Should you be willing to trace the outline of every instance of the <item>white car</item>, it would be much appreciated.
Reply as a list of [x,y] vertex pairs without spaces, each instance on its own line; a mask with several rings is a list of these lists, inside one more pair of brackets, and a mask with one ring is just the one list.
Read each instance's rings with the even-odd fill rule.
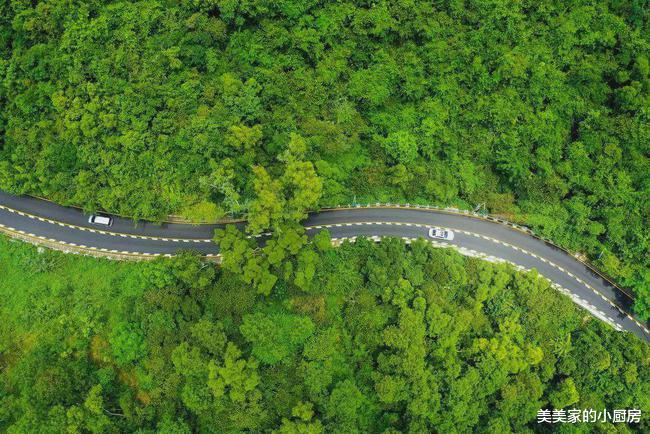
[[438,228],[430,228],[429,231],[429,237],[437,239],[449,240],[449,241],[454,239],[454,231]]
[[107,226],[111,226],[114,220],[110,217],[102,216],[93,214],[89,217],[88,222],[92,224],[102,225]]

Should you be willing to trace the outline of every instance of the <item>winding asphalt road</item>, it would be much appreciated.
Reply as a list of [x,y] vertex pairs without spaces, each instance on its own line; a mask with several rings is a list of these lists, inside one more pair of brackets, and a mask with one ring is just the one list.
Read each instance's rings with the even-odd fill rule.
[[[647,324],[631,315],[632,298],[571,255],[553,245],[512,227],[472,216],[436,210],[399,207],[364,207],[360,208],[327,210],[310,215],[304,223],[309,236],[327,228],[335,241],[363,236],[372,237],[397,236],[410,241],[421,237],[428,238],[428,227],[441,227],[454,230],[456,235],[453,241],[436,244],[455,248],[464,254],[498,262],[509,262],[521,269],[535,269],[560,291],[570,296],[575,302],[618,330],[630,331],[650,343],[650,331]],[[115,217],[111,228],[88,224],[88,217],[80,209],[63,207],[41,199],[10,195],[0,191],[0,231],[36,242],[84,251],[140,257],[172,255],[182,250],[195,250],[207,256],[218,256],[218,249],[211,241],[214,231],[221,225],[194,225],[167,223],[134,222],[130,219]]]

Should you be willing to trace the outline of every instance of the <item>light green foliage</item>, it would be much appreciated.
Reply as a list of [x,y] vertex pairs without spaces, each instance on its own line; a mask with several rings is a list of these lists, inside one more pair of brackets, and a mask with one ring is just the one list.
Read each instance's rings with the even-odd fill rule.
[[[253,284],[259,293],[270,295],[279,275],[284,275],[287,279],[293,272],[295,258],[300,269],[295,274],[295,280],[302,289],[308,290],[314,275],[317,256],[306,244],[305,228],[299,224],[299,220],[306,217],[306,210],[315,204],[320,194],[321,184],[316,176],[310,163],[301,163],[294,161],[295,155],[299,155],[303,152],[304,139],[293,135],[285,157],[289,161],[287,171],[281,181],[271,179],[264,169],[260,167],[254,169],[259,176],[256,180],[256,190],[257,196],[252,206],[255,211],[247,223],[246,230],[256,235],[260,235],[263,229],[272,228],[273,232],[262,249],[254,248],[254,241],[245,238],[242,232],[238,231],[234,225],[215,231],[214,241],[219,245],[223,266],[241,277],[244,282]],[[306,173],[290,172],[292,164],[305,165]],[[299,186],[305,176],[312,177],[305,186]]]
[[313,421],[311,420],[314,415],[313,406],[311,403],[299,402],[292,411],[293,419],[283,418],[281,427],[273,433],[282,434],[320,434],[324,432],[322,424],[319,420]]
[[309,291],[311,287],[316,271],[320,259],[317,253],[311,250],[307,249],[303,250],[298,258],[298,264],[294,282],[296,286],[305,291]]
[[560,383],[555,391],[549,394],[549,399],[554,408],[565,408],[579,401],[579,397],[580,398],[573,379],[569,378]]
[[437,420],[440,406],[440,398],[438,383],[426,363],[426,326],[424,320],[424,299],[414,299],[413,303],[417,308],[413,309],[403,306],[400,310],[398,325],[388,326],[383,333],[384,345],[390,349],[378,356],[378,366],[380,372],[377,376],[375,387],[380,401],[390,405],[401,405],[413,426],[425,429]]
[[143,357],[146,353],[146,348],[143,337],[141,333],[134,324],[128,323],[121,323],[115,327],[113,332],[109,337],[109,342],[113,350],[113,354],[116,360],[119,364],[123,365],[137,361]]
[[345,380],[338,383],[332,390],[326,406],[325,413],[327,419],[333,421],[332,425],[337,427],[339,431],[346,432],[353,432],[359,430],[359,426],[358,421],[365,412],[362,406],[367,405],[365,397],[357,387],[352,380]]
[[[241,352],[234,344],[229,343],[224,356],[223,366],[209,365],[208,385],[212,391],[216,398],[220,398],[226,396],[234,402],[242,403],[247,401],[259,399],[258,393],[254,393],[259,382],[259,377],[256,371],[258,364],[254,361],[250,361],[240,360]],[[247,395],[253,394],[252,398]]]
[[183,217],[193,222],[208,223],[212,223],[216,222],[225,216],[224,211],[219,208],[219,206],[211,202],[203,201],[184,209],[182,212]]
[[273,179],[262,166],[253,167],[255,198],[251,203],[248,218],[247,230],[256,235],[266,229],[273,229],[278,232],[283,225],[299,222],[307,216],[307,211],[314,209],[318,203],[322,193],[322,182],[316,173],[311,162],[300,160],[304,157],[305,149],[305,142],[302,137],[292,134],[286,151],[278,157],[285,163],[283,175],[278,179]]
[[191,430],[188,424],[182,421],[178,420],[175,421],[168,418],[166,418],[157,425],[156,429],[157,434],[191,434]]
[[331,238],[331,234],[330,236],[329,230],[325,229],[320,231],[314,236],[313,241],[315,247],[321,252],[326,252],[332,249]]
[[223,267],[233,272],[241,268],[249,256],[252,255],[253,247],[253,243],[245,238],[243,234],[233,225],[227,225],[225,229],[215,231],[215,235],[214,239],[222,251],[229,252],[222,260]]
[[303,246],[307,241],[307,237],[304,233],[304,229],[300,226],[285,226],[276,234],[274,239],[270,239],[266,244],[262,250],[266,255],[270,264],[276,266],[282,264],[285,259],[297,255]]
[[241,352],[234,344],[229,343],[226,349],[222,365],[210,364],[208,368],[208,380],[207,384],[216,399],[225,399],[231,412],[228,417],[239,429],[257,427],[266,414],[260,404],[262,395],[258,387],[260,378],[257,372],[258,362],[253,359],[247,360],[241,359]]
[[346,335],[342,335],[341,331],[335,328],[330,328],[322,330],[309,338],[304,347],[301,365],[302,374],[305,379],[306,388],[311,396],[318,397],[327,392],[328,388],[336,378],[345,375],[348,371],[345,361],[345,354],[336,349],[348,344]]
[[293,315],[280,314],[266,315],[258,312],[258,314],[248,315],[243,318],[243,322],[240,328],[242,334],[252,346],[252,354],[262,362],[271,365],[284,361],[295,354],[314,331],[314,325],[308,317],[301,317]]
[[283,210],[285,206],[285,199],[282,193],[282,186],[280,180],[273,180],[263,167],[257,166],[253,170],[255,176],[254,185],[256,196],[256,200],[251,204],[247,229],[253,234],[257,234],[268,228],[271,228],[273,223],[281,221],[284,217]]
[[215,242],[219,244],[222,256],[222,267],[240,276],[243,282],[252,285],[259,293],[269,295],[278,278],[270,270],[270,266],[279,263],[284,257],[284,251],[281,244],[275,251],[272,244],[265,248],[265,254],[261,254],[254,249],[254,241],[248,239],[233,225],[227,225],[225,229],[215,231]]
[[418,148],[417,139],[414,135],[407,131],[398,131],[390,133],[385,139],[382,139],[382,145],[386,150],[387,154],[403,165],[411,163],[418,157]]

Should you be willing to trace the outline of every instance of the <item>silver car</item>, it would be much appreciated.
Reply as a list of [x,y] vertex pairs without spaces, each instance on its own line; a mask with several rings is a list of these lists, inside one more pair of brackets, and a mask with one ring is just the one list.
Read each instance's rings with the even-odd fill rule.
[[429,231],[429,237],[437,239],[448,240],[450,240],[449,241],[454,239],[454,231],[438,228],[430,228]]
[[102,216],[93,214],[89,217],[88,222],[92,224],[102,225],[107,226],[111,226],[114,220],[110,217]]

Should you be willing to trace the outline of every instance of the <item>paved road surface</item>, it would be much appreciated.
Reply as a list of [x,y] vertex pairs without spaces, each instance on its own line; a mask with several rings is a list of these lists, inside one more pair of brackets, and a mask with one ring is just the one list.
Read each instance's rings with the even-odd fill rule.
[[[535,269],[573,299],[577,303],[617,329],[631,332],[650,342],[648,326],[630,315],[632,298],[563,250],[523,232],[501,224],[460,214],[412,208],[376,208],[327,210],[310,216],[304,223],[310,236],[327,227],[335,240],[363,236],[395,236],[407,239],[427,238],[428,228],[433,226],[451,229],[456,232],[455,240],[446,243],[466,254],[508,261],[522,268]],[[28,197],[16,197],[0,191],[0,228],[10,232],[18,232],[36,241],[40,240],[72,247],[121,254],[171,255],[183,249],[195,250],[207,255],[216,256],[219,250],[211,241],[214,231],[219,225],[156,224],[148,222],[136,222],[115,216],[113,225],[109,228],[88,224],[88,216],[78,209],[63,207],[47,201]]]

